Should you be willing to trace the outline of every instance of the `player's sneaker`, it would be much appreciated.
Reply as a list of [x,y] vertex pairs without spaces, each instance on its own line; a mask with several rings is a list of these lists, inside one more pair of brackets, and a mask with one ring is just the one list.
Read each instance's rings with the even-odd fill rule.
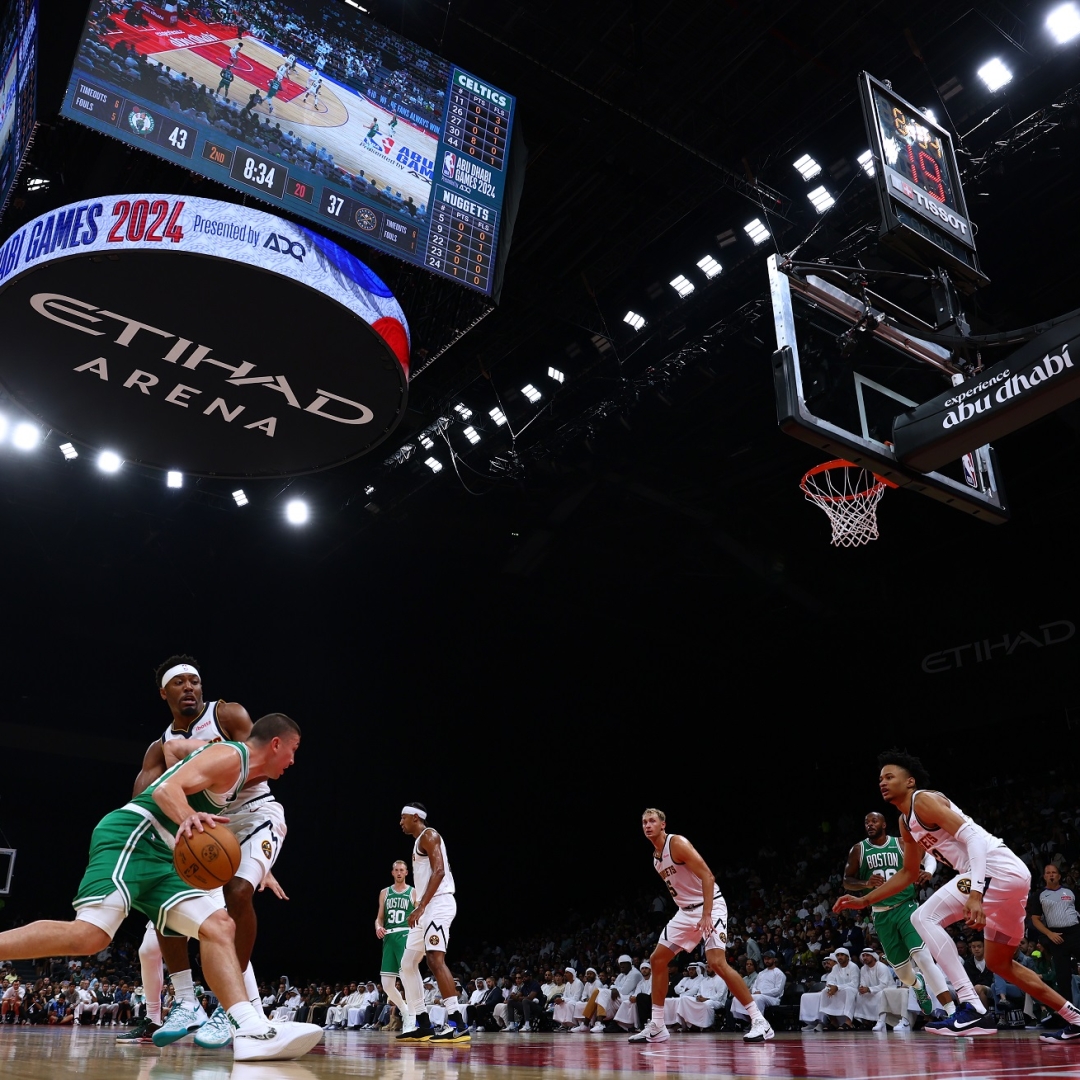
[[935,1034],[958,1036],[992,1035],[997,1033],[996,1017],[988,1013],[979,1013],[970,1002],[963,1002],[951,1016],[939,1021],[931,1021],[926,1024],[926,1030],[931,1031]]
[[395,1037],[396,1041],[409,1042],[427,1042],[432,1038],[435,1032],[433,1028],[429,1024],[423,1027],[418,1026],[404,1029]]
[[142,1017],[130,1029],[116,1036],[116,1042],[128,1044],[151,1044],[153,1034],[161,1027],[147,1017]]
[[744,1041],[751,1042],[763,1042],[774,1038],[775,1033],[770,1024],[762,1017],[753,1021],[750,1028],[743,1037]]
[[471,1035],[467,1029],[459,1029],[451,1025],[444,1025],[434,1030],[429,1041],[433,1043],[452,1044],[462,1044],[471,1042]]
[[234,1058],[237,1062],[292,1059],[304,1055],[323,1039],[323,1029],[315,1024],[287,1022],[268,1028],[265,1032],[257,1034],[244,1034],[238,1031],[234,1033],[233,1044]]
[[201,1047],[211,1049],[220,1049],[228,1046],[232,1043],[234,1032],[234,1027],[225,1010],[219,1005],[211,1016],[208,1022],[195,1033],[194,1042]]
[[191,1006],[184,1003],[176,1003],[170,1011],[161,1027],[153,1033],[152,1040],[155,1046],[163,1047],[181,1039],[200,1028],[207,1020],[204,1010],[199,1005]]
[[1066,1026],[1057,1030],[1050,1032],[1046,1032],[1040,1035],[1040,1040],[1053,1043],[1067,1041],[1073,1039],[1080,1038],[1080,1025],[1072,1024],[1067,1024]]
[[664,1023],[658,1023],[654,1020],[650,1020],[649,1024],[641,1031],[629,1036],[628,1041],[633,1043],[640,1042],[646,1042],[651,1043],[667,1041],[670,1037],[670,1034]]
[[917,1001],[923,1013],[927,1016],[932,1015],[934,1008],[934,1004],[925,987],[925,981],[922,973],[917,973],[915,984],[912,988]]

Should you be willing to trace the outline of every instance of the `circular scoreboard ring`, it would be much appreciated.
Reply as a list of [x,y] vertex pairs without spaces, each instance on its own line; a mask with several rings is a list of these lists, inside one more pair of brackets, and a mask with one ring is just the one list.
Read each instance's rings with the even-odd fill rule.
[[410,340],[404,312],[385,284],[362,262],[330,240],[268,213],[234,204],[161,193],[103,197],[61,207],[24,225],[0,249],[0,384],[17,404],[46,425],[89,447],[113,449],[127,460],[198,476],[243,477],[291,476],[332,467],[361,456],[390,436],[407,404]]

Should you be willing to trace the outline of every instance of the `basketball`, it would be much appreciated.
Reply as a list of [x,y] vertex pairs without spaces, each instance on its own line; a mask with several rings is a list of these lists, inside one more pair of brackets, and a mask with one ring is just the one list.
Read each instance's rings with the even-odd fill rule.
[[240,864],[241,858],[239,843],[231,831],[220,824],[214,828],[208,828],[203,832],[193,831],[190,840],[182,835],[177,836],[173,859],[176,871],[187,884],[200,889],[210,890],[226,884],[234,875]]

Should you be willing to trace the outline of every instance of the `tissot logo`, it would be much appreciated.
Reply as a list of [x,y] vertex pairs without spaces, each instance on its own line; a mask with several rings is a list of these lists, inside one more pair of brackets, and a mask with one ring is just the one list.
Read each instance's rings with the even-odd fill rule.
[[[392,431],[405,406],[409,336],[400,307],[377,276],[334,244],[288,222],[249,208],[153,194],[97,203],[100,227],[61,247],[26,239],[44,233],[41,220],[26,225],[0,249],[0,261],[9,271],[0,286],[0,381],[13,399],[59,433],[92,446],[113,446],[126,458],[197,475],[243,476],[291,475],[345,462],[378,444]],[[207,221],[229,221],[229,231],[206,229]]]

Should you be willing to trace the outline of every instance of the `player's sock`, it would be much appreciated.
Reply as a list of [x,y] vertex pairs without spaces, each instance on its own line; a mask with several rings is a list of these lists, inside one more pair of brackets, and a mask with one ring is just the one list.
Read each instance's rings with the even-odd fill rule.
[[948,987],[944,973],[931,954],[928,948],[923,946],[911,952],[911,956],[923,977],[927,991],[934,1000],[940,1002],[940,995],[948,993]]
[[419,963],[423,956],[422,952],[406,949],[402,961],[400,976],[409,1013],[415,1018],[425,1011],[423,983],[419,971]]
[[752,999],[750,1003],[745,1006],[745,1009],[752,1022],[755,1022],[764,1019],[756,1002]]
[[664,1005],[662,1004],[658,1006],[654,1003],[652,1006],[652,1011],[651,1015],[652,1021],[656,1023],[659,1027],[665,1027],[664,1009]]
[[382,987],[387,996],[388,1000],[396,1006],[399,1013],[403,1014],[408,1010],[405,1000],[397,989],[397,977],[384,974],[381,978]]
[[965,971],[955,945],[947,932],[935,916],[931,903],[915,911],[912,917],[912,923],[944,974],[952,985],[961,1001],[970,1003],[978,1013],[983,1014],[985,1010]]
[[236,1026],[238,1034],[261,1034],[268,1030],[270,1026],[264,1017],[259,1014],[251,1003],[247,1001],[242,1001],[227,1009],[227,1013],[232,1021]]
[[1080,1011],[1070,1002],[1066,1001],[1057,1013],[1068,1023],[1073,1025],[1080,1026]]
[[193,1006],[197,1005],[191,969],[172,974],[171,979],[177,1004],[182,1002]]
[[156,931],[152,925],[148,925],[139,952],[142,982],[146,1003],[146,1018],[159,1026],[162,1022],[162,992],[164,984],[164,974],[162,957]]
[[245,993],[249,1001],[258,1008],[261,1008],[261,1002],[258,984],[254,973],[252,964],[249,962],[243,973]]

